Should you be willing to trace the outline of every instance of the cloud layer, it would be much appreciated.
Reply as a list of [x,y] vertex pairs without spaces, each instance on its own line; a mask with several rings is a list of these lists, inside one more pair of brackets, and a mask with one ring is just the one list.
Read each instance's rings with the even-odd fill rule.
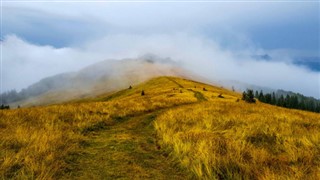
[[[18,2],[4,1],[2,9],[2,34],[1,41],[3,62],[1,76],[3,82],[2,91],[24,88],[33,83],[45,77],[69,71],[75,71],[90,64],[107,59],[136,58],[148,53],[155,54],[161,57],[170,57],[174,60],[181,62],[182,66],[210,79],[223,80],[230,79],[272,88],[290,90],[320,98],[320,81],[319,72],[313,72],[292,62],[295,57],[319,57],[319,35],[320,27],[319,12],[320,4],[316,2],[223,2],[199,3],[159,2],[139,3],[135,2],[118,3],[64,2]],[[272,56],[271,60],[258,60],[252,57],[266,54]]]
[[18,89],[23,88],[39,80],[44,77],[63,72],[74,71],[93,63],[107,59],[136,58],[148,53],[155,54],[162,57],[169,57],[178,62],[185,68],[193,71],[198,74],[213,80],[235,80],[248,83],[278,89],[291,90],[319,98],[319,72],[313,72],[290,63],[290,57],[280,54],[275,54],[273,61],[257,60],[252,58],[252,54],[262,54],[267,53],[272,55],[272,53],[265,50],[252,47],[247,49],[235,50],[225,49],[215,41],[209,40],[204,37],[181,33],[175,33],[177,34],[151,35],[122,34],[107,36],[98,40],[88,42],[77,48],[56,48],[49,46],[42,46],[31,44],[23,40],[16,36],[7,36],[3,42],[3,86],[5,90],[16,88]]

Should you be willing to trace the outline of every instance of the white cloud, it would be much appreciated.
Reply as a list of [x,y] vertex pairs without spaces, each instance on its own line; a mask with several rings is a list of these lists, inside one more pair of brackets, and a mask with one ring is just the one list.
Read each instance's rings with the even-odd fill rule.
[[[25,2],[13,2],[5,1],[3,7],[4,29],[10,32],[16,32],[32,42],[43,41],[53,44],[54,40],[64,40],[70,37],[81,40],[70,42],[70,47],[58,48],[51,46],[43,46],[28,42],[13,35],[7,36],[2,43],[3,47],[3,90],[8,90],[13,88],[21,89],[45,77],[63,72],[74,71],[92,63],[111,58],[119,58],[138,57],[146,53],[152,53],[164,57],[170,57],[175,60],[180,61],[188,68],[213,79],[231,79],[259,85],[295,91],[314,96],[319,98],[319,73],[310,71],[290,64],[292,54],[302,54],[306,51],[279,50],[281,49],[266,50],[258,47],[255,43],[251,41],[248,29],[261,26],[280,24],[313,17],[319,13],[319,2],[302,3],[296,2],[246,2],[178,3],[83,3]],[[252,55],[269,53],[274,58],[270,62],[251,60]],[[308,52],[307,55],[318,54],[313,52]],[[222,44],[228,44],[227,48]]]
[[[105,38],[87,43],[78,48],[64,48],[58,49],[48,46],[37,46],[24,41],[15,36],[7,36],[3,43],[3,89],[8,90],[14,88],[22,88],[41,79],[41,78],[63,72],[76,70],[89,64],[102,60],[116,58],[138,57],[147,53],[152,53],[164,57],[170,57],[174,60],[179,61],[184,67],[211,79],[218,80],[231,79],[272,88],[290,90],[313,96],[319,98],[319,72],[312,72],[305,69],[280,60],[270,61],[258,61],[251,59],[252,54],[268,51],[260,49],[251,48],[239,51],[223,49],[219,44],[203,37],[182,33],[175,34],[155,35],[144,35],[122,34],[106,36]],[[281,58],[289,58],[284,56]]]
[[6,37],[2,43],[2,66],[3,72],[1,73],[3,82],[3,90],[18,89],[24,88],[33,83],[45,77],[55,75],[55,74],[79,69],[79,68],[94,62],[95,55],[88,52],[82,52],[75,49],[69,48],[63,48],[57,49],[53,47],[49,46],[40,46],[28,43],[17,37],[13,35]]

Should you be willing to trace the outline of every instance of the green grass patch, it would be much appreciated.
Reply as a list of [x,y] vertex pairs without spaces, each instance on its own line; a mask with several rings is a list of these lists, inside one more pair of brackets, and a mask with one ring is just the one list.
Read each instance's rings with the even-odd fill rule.
[[192,90],[193,89],[187,89],[190,91],[194,93],[194,97],[197,98],[198,101],[207,101],[207,100],[204,95],[200,92]]
[[86,127],[81,130],[81,133],[85,135],[90,133],[94,131],[99,131],[107,129],[108,125],[105,121],[101,121],[96,123],[95,123],[90,126]]

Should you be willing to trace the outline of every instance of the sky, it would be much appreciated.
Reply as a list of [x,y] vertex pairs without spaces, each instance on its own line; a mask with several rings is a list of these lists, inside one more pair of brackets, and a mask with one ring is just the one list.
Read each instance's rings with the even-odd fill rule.
[[[283,1],[234,1],[190,2],[183,1],[151,2],[138,2],[128,1],[124,2],[86,1],[58,1],[54,2],[46,1],[15,1],[3,0],[1,4],[1,44],[2,52],[1,81],[1,92],[17,89],[25,88],[45,77],[60,73],[78,70],[88,65],[107,59],[136,58],[149,53],[164,57],[168,57],[179,62],[182,66],[210,79],[219,80],[233,80],[271,88],[289,90],[318,98],[320,98],[320,72],[308,66],[310,60],[320,61],[320,1],[297,2]],[[262,58],[266,54],[271,58]],[[305,62],[294,62],[298,59]]]

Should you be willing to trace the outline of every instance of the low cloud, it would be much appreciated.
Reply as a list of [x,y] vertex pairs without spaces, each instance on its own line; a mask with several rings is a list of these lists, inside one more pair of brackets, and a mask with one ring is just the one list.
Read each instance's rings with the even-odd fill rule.
[[33,83],[45,77],[60,73],[78,70],[90,64],[104,60],[109,59],[136,58],[148,53],[152,53],[161,57],[169,57],[175,61],[179,62],[183,67],[209,79],[214,80],[234,80],[271,88],[289,90],[320,98],[320,73],[310,71],[306,68],[295,65],[290,62],[290,57],[285,55],[285,53],[279,54],[271,61],[256,60],[251,56],[257,54],[273,54],[265,49],[257,48],[253,45],[244,49],[227,49],[222,47],[220,43],[201,36],[179,33],[173,34],[141,35],[129,34],[117,34],[106,36],[100,39],[85,43],[80,46],[71,48],[55,48],[51,46],[42,46],[29,43],[14,35],[6,36],[2,44],[3,49],[2,60],[2,66],[3,70],[2,75],[3,85],[2,90],[19,89],[24,88]]

